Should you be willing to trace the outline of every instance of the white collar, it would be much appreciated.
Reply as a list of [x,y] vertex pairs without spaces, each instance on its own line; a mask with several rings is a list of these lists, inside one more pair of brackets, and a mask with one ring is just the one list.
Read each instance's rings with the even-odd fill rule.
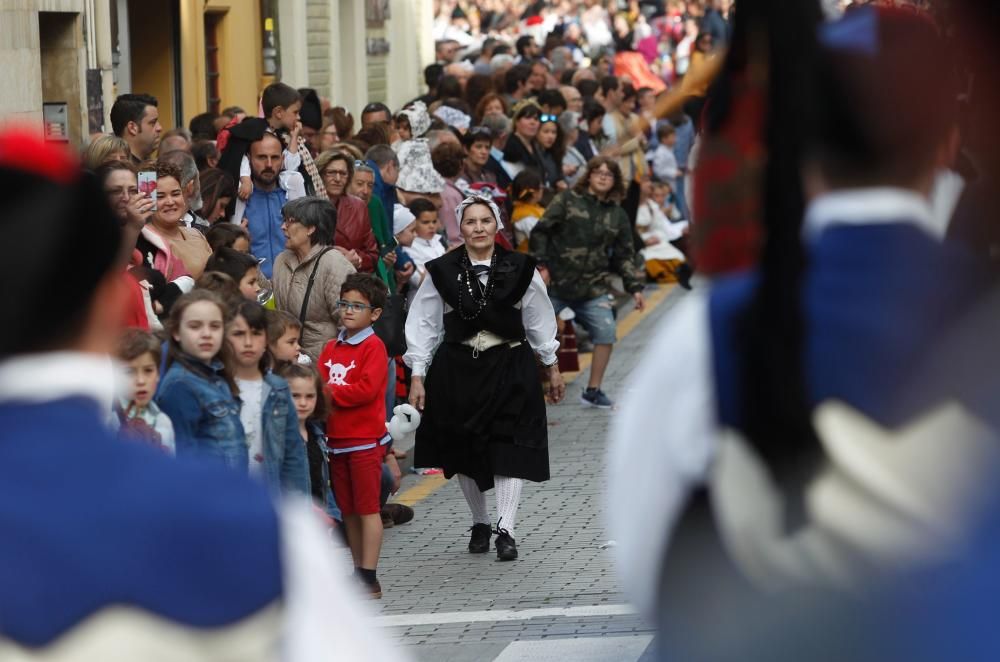
[[111,411],[120,385],[119,372],[111,356],[73,351],[63,351],[21,355],[0,361],[0,402],[17,402],[38,403],[79,396],[90,398],[98,404],[102,412]]
[[891,223],[910,223],[916,225],[935,238],[942,239],[947,225],[935,221],[930,204],[927,198],[911,190],[888,187],[874,187],[841,190],[819,196],[809,204],[803,225],[803,235],[807,241],[814,241],[829,227],[837,225],[869,225]]
[[372,325],[355,334],[353,337],[348,338],[346,329],[341,330],[338,336],[338,342],[339,342],[351,345],[360,345],[365,340],[372,335],[374,335],[374,331]]

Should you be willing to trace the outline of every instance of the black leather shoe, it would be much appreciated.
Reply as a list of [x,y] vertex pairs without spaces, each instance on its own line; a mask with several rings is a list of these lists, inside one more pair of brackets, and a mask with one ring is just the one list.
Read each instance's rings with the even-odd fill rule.
[[472,533],[468,547],[469,553],[484,553],[488,552],[490,547],[491,529],[489,524],[481,523],[476,523],[469,529]]
[[496,531],[497,537],[495,541],[495,545],[497,553],[497,559],[501,561],[506,561],[515,560],[518,556],[516,545],[514,540],[506,529],[498,528]]
[[686,290],[692,290],[691,282],[690,282],[693,275],[693,270],[687,262],[684,262],[676,269],[675,276],[679,285]]

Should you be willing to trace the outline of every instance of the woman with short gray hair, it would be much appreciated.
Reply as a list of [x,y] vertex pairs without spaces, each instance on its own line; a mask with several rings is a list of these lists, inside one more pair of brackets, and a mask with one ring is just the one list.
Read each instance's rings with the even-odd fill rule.
[[356,270],[343,254],[332,248],[337,222],[337,213],[331,201],[316,197],[305,197],[288,202],[282,209],[282,229],[286,237],[286,249],[276,258],[273,271],[274,300],[277,309],[285,311],[298,318],[302,324],[300,343],[303,352],[315,361],[327,341],[337,336],[339,319],[337,303],[343,281]]

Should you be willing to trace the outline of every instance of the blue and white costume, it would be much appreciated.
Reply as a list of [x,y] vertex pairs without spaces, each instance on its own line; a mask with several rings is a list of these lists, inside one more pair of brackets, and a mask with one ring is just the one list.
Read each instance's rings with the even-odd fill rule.
[[114,370],[108,357],[72,352],[19,356],[0,363],[0,629],[0,660],[234,660],[401,659],[365,618],[365,612],[332,563],[334,551],[305,501],[275,504],[265,487],[249,477],[213,464],[170,458],[144,446],[120,442],[103,426],[114,396]]
[[[818,197],[808,208],[804,230],[809,265],[802,285],[806,388],[825,457],[823,470],[806,492],[808,524],[802,533],[783,538],[780,499],[762,463],[740,433],[741,387],[737,319],[751,301],[756,283],[754,274],[719,280],[708,293],[694,291],[671,312],[633,378],[629,397],[612,433],[610,523],[627,594],[647,615],[657,614],[663,565],[672,532],[693,489],[709,485],[715,518],[728,554],[756,587],[767,590],[791,586],[854,587],[866,580],[854,561],[862,559],[876,570],[926,561],[960,545],[962,515],[982,497],[976,491],[997,461],[994,412],[978,407],[972,394],[963,393],[959,382],[922,380],[939,342],[984,293],[985,274],[961,248],[941,242],[944,231],[924,198],[902,189],[845,190]],[[954,443],[943,444],[927,431],[961,431]],[[665,397],[661,387],[665,376],[682,387]],[[895,446],[876,441],[903,438]],[[941,480],[927,484],[936,471]]]

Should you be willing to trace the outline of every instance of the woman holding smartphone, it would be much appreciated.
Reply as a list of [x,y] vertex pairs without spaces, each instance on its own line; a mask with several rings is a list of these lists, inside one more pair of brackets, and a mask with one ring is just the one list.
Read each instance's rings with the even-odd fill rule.
[[[146,228],[149,232],[142,233],[147,237],[151,234],[160,239],[166,247],[157,246],[181,260],[189,275],[196,279],[202,275],[206,263],[211,254],[211,249],[204,236],[200,232],[184,227],[181,220],[188,210],[181,183],[182,177],[180,169],[172,164],[157,162],[155,169],[157,175],[155,204],[154,211]],[[163,273],[167,280],[172,280],[172,274]]]
[[129,246],[134,242],[138,254],[137,265],[161,273],[168,283],[177,279],[183,279],[181,289],[175,292],[175,297],[193,288],[193,282],[183,261],[173,253],[168,242],[151,228],[148,222],[155,210],[155,202],[149,194],[141,191],[138,185],[135,167],[128,161],[110,161],[97,170],[97,175],[103,186],[113,211],[127,232],[136,236],[134,240],[127,236],[125,240]]

